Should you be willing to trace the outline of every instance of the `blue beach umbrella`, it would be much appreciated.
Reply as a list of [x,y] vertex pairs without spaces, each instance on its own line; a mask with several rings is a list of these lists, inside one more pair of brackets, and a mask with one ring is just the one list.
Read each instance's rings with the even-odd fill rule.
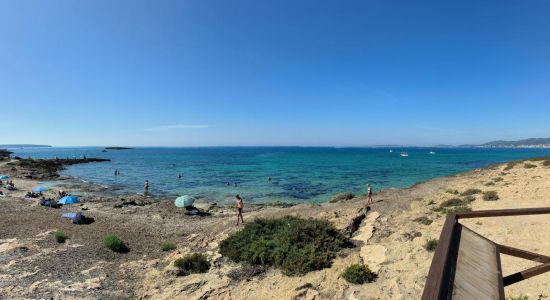
[[194,198],[188,195],[184,195],[177,198],[176,198],[175,202],[175,206],[178,207],[187,207],[192,206],[194,202]]
[[5,180],[9,179],[9,176],[5,175],[1,175],[0,178],[0,180]]
[[66,197],[61,198],[58,203],[63,205],[79,203],[81,201],[75,196],[64,196]]
[[49,190],[49,187],[43,186],[38,186],[34,188],[33,187],[32,192],[38,193],[39,192],[44,192]]

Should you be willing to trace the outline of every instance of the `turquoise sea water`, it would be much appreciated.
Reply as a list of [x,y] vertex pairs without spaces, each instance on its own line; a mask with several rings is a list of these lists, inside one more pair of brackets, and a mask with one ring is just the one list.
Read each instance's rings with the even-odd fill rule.
[[[35,158],[78,157],[85,155],[89,157],[110,158],[112,162],[83,164],[68,167],[63,173],[79,179],[108,186],[115,193],[142,192],[144,179],[150,180],[150,193],[163,196],[173,196],[186,194],[219,202],[231,201],[236,193],[242,194],[247,201],[256,202],[284,201],[295,202],[324,202],[336,193],[346,191],[357,193],[366,193],[366,183],[370,183],[376,190],[392,187],[402,188],[433,178],[482,167],[495,163],[546,155],[550,155],[550,149],[427,149],[423,148],[407,149],[409,157],[401,157],[399,153],[405,149],[396,149],[391,153],[388,148],[312,148],[290,147],[231,147],[193,148],[140,148],[128,150],[101,152],[102,148],[36,148],[12,149],[18,156]],[[120,170],[121,176],[114,177],[115,168]],[[182,178],[177,177],[181,172]]]

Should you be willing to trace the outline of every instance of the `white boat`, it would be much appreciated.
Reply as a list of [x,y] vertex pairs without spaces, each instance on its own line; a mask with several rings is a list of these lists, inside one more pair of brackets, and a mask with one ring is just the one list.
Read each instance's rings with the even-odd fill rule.
[[389,152],[392,153],[393,151],[394,150],[390,149]]
[[435,152],[434,151],[430,151],[429,154],[435,154]]
[[408,153],[406,152],[402,152],[401,151],[400,156],[404,157],[408,157]]

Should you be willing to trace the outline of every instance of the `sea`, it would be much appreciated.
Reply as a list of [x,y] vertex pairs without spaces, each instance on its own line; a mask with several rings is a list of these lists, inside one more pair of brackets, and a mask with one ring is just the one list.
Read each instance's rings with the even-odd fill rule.
[[[42,148],[24,148],[10,149],[16,156],[38,158],[74,158],[83,157],[108,158],[111,162],[80,164],[67,167],[62,173],[81,181],[102,185],[115,194],[142,193],[145,179],[149,181],[151,194],[169,198],[184,195],[190,195],[199,199],[221,203],[232,201],[237,193],[242,195],[247,202],[264,203],[277,201],[299,203],[319,203],[327,201],[339,192],[365,193],[369,182],[375,191],[390,188],[405,188],[436,177],[450,175],[502,162],[550,155],[550,149],[538,148],[519,149],[461,148],[342,148],[320,147],[229,147],[163,148],[146,147],[127,150],[109,150],[103,152],[104,147],[46,147]],[[119,176],[114,176],[115,170],[121,171]],[[409,156],[401,156],[404,151]]]

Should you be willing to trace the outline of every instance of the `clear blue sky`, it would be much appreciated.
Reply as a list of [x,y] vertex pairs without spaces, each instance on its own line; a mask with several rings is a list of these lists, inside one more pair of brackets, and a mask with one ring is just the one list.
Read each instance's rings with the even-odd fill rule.
[[476,143],[492,140],[550,136],[550,1],[278,1],[204,0],[182,1],[52,1],[3,0],[0,7],[0,143],[42,143],[56,145],[110,145],[175,146],[228,145],[319,145],[352,146],[387,144],[411,144],[418,145]]

